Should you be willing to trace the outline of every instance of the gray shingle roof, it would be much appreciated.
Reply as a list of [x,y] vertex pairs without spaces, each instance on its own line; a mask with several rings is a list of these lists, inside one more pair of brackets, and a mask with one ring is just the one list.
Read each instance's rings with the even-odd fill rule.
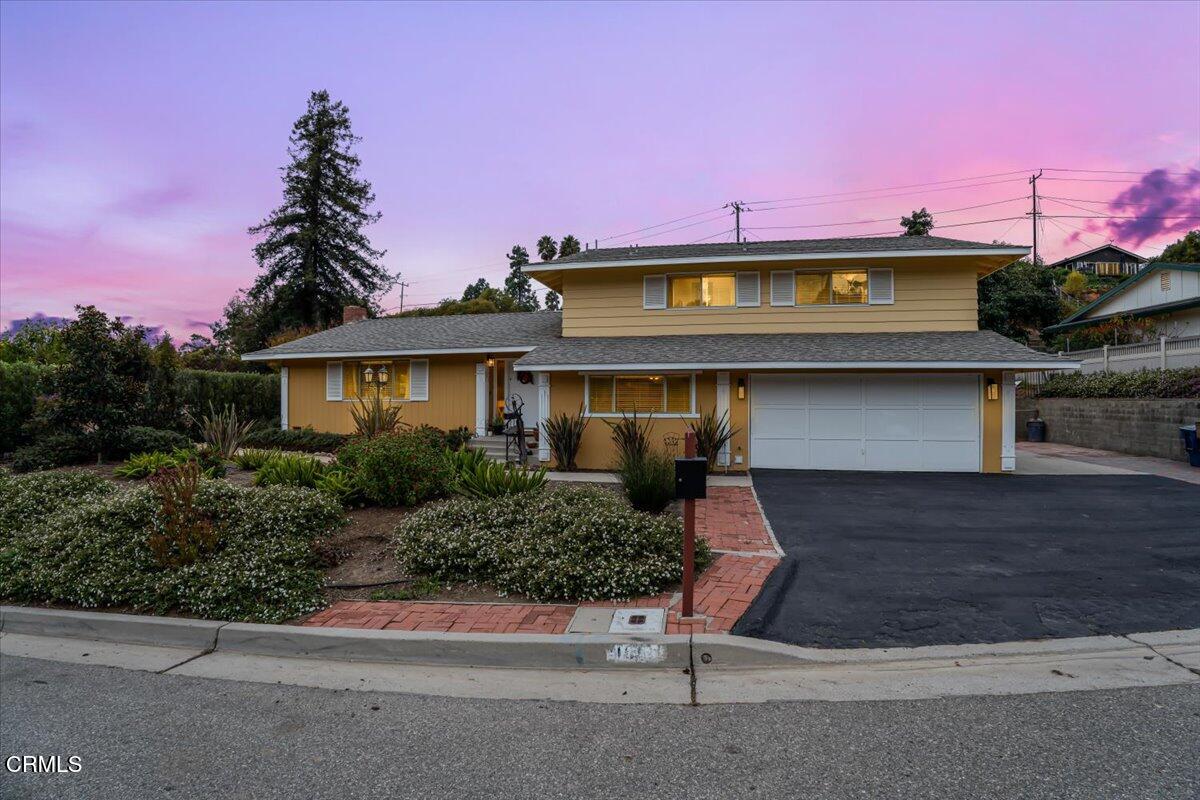
[[629,337],[568,337],[539,347],[516,361],[516,368],[529,370],[549,367],[647,365],[731,365],[785,363],[894,363],[907,362],[972,363],[987,362],[1055,364],[1064,361],[1056,356],[1034,351],[991,330],[957,332],[750,334],[726,334]]
[[530,265],[530,269],[559,267],[564,265],[650,259],[678,259],[727,256],[808,254],[847,252],[922,251],[977,249],[984,250],[1010,246],[951,239],[933,236],[893,236],[877,237],[787,240],[730,243],[685,244],[589,249],[562,259]]
[[524,347],[529,348],[556,341],[561,334],[562,316],[557,310],[536,312],[369,319],[338,327],[243,356],[249,360],[279,359],[300,354],[376,353],[380,354],[405,353],[417,354],[442,350],[485,351],[491,349]]

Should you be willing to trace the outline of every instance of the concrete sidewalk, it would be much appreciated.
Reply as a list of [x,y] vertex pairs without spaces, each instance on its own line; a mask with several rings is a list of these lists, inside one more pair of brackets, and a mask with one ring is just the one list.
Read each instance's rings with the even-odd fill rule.
[[565,700],[610,703],[749,703],[785,700],[889,700],[971,695],[1001,695],[1200,683],[1200,630],[1001,644],[848,650],[802,648],[726,635],[659,636],[466,634],[320,629],[4,607],[0,631],[0,654],[181,675],[350,690],[386,691],[463,697]]
[[1192,467],[1186,462],[1147,456],[1138,456],[1103,450],[1046,442],[1017,442],[1016,447],[1016,473],[1031,475],[1143,474],[1154,475],[1196,484],[1200,484],[1200,469]]

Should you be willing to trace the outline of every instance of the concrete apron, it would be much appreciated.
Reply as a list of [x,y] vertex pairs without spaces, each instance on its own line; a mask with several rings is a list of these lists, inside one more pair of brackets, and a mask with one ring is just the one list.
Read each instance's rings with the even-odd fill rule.
[[621,703],[719,703],[797,700],[882,700],[1089,690],[1200,682],[1200,630],[979,645],[840,650],[804,648],[728,635],[665,636],[460,634],[312,628],[219,622],[105,613],[0,607],[0,654],[193,676],[346,690],[387,691],[461,697],[562,700]]

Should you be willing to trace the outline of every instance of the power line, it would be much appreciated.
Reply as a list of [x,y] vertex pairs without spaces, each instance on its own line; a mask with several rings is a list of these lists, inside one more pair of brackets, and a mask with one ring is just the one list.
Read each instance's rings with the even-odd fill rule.
[[703,242],[732,232],[733,228],[724,230],[714,234],[689,242],[689,244],[694,244]]
[[[770,226],[756,226],[744,230],[769,230],[815,228],[858,225],[892,221],[898,219],[899,215],[889,217],[849,222],[840,222],[817,224]],[[1028,195],[1023,195],[1004,200],[953,209],[933,211],[928,212],[935,215],[943,215],[981,208],[994,206],[1027,199]]]
[[1095,182],[1108,183],[1131,184],[1139,184],[1143,181],[1137,180],[1117,179],[1095,178],[1081,178],[1061,177],[1047,176],[1043,180],[1054,181],[1077,182]]
[[1048,199],[1064,201],[1082,202],[1086,203],[1099,204],[1129,206],[1146,206],[1157,205],[1157,203],[1151,202],[1118,201],[1114,200],[1100,200],[1080,198],[1068,198],[1046,195],[1040,195],[1044,199]]
[[[1121,170],[1070,169],[1060,168],[1041,168],[1046,171],[1055,172],[1087,173],[1094,174],[1118,174],[1149,175],[1160,170],[1141,171]],[[1193,174],[1194,171],[1175,172],[1162,170],[1162,174],[1181,176],[1187,176]]]
[[761,204],[833,197],[838,197],[856,194],[863,194],[901,189],[918,188],[928,186],[936,186],[975,180],[1013,175],[1023,174],[1028,170],[1018,170],[1009,172],[996,173],[939,181],[876,188],[844,192],[822,194],[774,199],[763,199],[747,201],[752,204]]
[[624,238],[639,233],[679,222],[716,211],[722,210],[728,206],[722,206],[682,217],[662,223],[649,226],[625,233],[598,238],[594,241],[608,241],[614,239]]
[[914,192],[903,192],[866,197],[856,197],[810,203],[762,208],[755,209],[759,211],[771,211],[820,206],[841,203],[867,201],[900,197],[909,197],[919,194],[923,195],[929,193],[949,191],[1015,182],[1024,182],[1023,178],[1013,178],[994,181],[931,189],[920,193]]
[[[1010,217],[962,223],[957,223],[946,225],[935,225],[934,231],[944,229],[985,224],[1025,219],[1027,217],[1021,216]],[[895,230],[848,235],[846,238],[860,238],[874,236],[893,236],[897,234]]]

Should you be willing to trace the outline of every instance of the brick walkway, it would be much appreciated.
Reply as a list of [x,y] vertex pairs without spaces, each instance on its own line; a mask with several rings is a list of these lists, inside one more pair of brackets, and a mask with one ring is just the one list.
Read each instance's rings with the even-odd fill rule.
[[684,621],[680,616],[681,594],[667,593],[625,601],[596,601],[565,605],[518,603],[467,603],[414,601],[340,601],[306,619],[303,625],[314,626],[417,631],[492,633],[566,633],[577,607],[618,608],[667,608],[666,633],[727,633],[747,609],[780,559],[750,489],[741,487],[709,487],[707,500],[697,502],[697,533],[708,541],[718,557],[696,581],[694,604],[695,617]]

